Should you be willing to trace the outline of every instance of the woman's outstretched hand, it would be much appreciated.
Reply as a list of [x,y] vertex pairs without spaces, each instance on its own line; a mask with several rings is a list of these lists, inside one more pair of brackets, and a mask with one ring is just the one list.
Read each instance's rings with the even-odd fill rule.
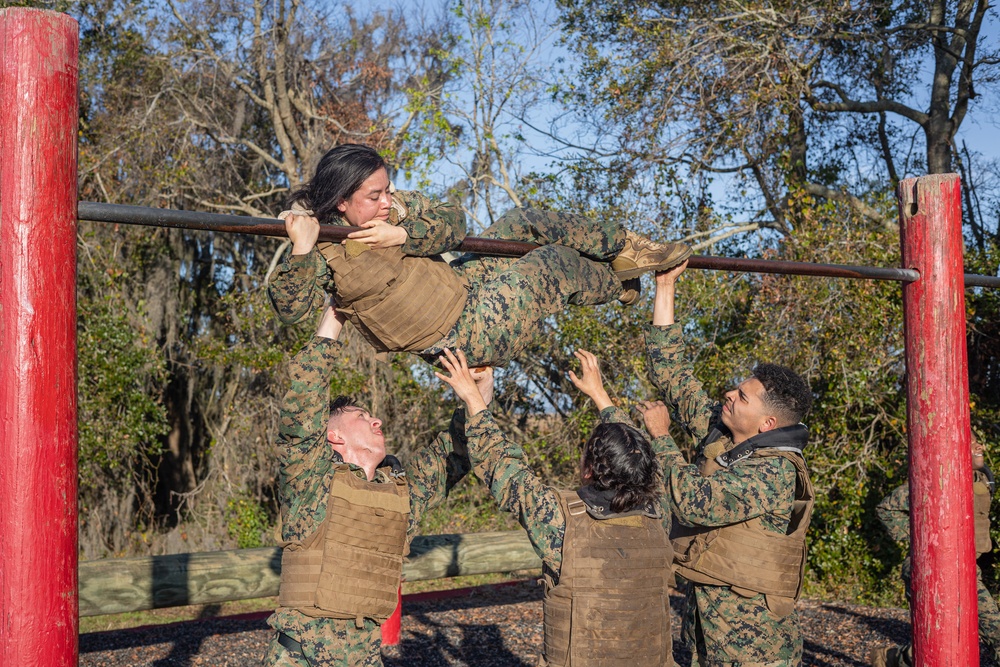
[[317,241],[320,229],[320,222],[307,211],[294,209],[289,211],[283,211],[278,217],[284,221],[287,234],[293,245],[291,254],[302,255],[309,253],[314,247]]
[[593,354],[583,349],[578,349],[573,354],[580,360],[582,376],[578,377],[573,371],[569,371],[569,377],[572,383],[581,391],[593,400],[598,410],[602,410],[613,405],[611,400],[604,387],[597,357]]

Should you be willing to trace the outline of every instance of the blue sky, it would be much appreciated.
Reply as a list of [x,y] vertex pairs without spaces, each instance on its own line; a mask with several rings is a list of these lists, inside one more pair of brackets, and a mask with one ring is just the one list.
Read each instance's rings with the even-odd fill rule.
[[[1000,161],[1000,82],[990,84],[980,81],[977,87],[980,95],[971,105],[958,133],[957,142],[960,148],[964,144],[972,151],[981,154],[984,159]],[[521,146],[518,160],[528,168],[544,172],[551,168],[552,158],[542,156],[554,148],[553,142],[543,135],[537,134],[508,117],[508,129],[518,127],[528,138],[527,145]],[[443,12],[455,4],[442,0],[429,0],[401,5],[399,0],[374,0],[370,6],[372,11],[383,9],[396,9],[404,5],[410,17],[423,10],[432,14]],[[536,64],[544,71],[549,71],[548,79],[555,78],[552,73],[566,67],[572,67],[572,56],[556,43],[557,34],[549,38],[550,43]],[[555,104],[551,103],[537,106],[532,115],[533,124],[546,128],[550,120],[565,112]],[[985,24],[983,45],[1000,44],[1000,22],[994,9],[990,9]],[[442,186],[457,179],[460,174],[458,168],[439,162],[432,177],[435,185]],[[556,13],[551,3],[544,0],[536,0],[531,3],[531,8],[553,21],[556,17]],[[913,90],[913,106],[926,109],[928,86]],[[921,81],[930,82],[930,62],[920,79]],[[916,126],[907,121],[901,125],[908,132],[916,132]],[[456,89],[453,94],[462,96],[462,89]],[[457,156],[460,161],[467,161],[468,157]],[[413,185],[403,181],[400,186]]]

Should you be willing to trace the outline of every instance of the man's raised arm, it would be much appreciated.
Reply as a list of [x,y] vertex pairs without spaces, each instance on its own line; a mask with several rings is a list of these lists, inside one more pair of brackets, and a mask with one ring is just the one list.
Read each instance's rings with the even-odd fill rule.
[[708,432],[715,403],[709,399],[693,372],[693,366],[687,358],[681,328],[674,320],[674,304],[677,279],[688,265],[684,263],[666,272],[658,272],[655,277],[656,287],[652,325],[647,328],[645,333],[650,379],[663,395],[664,400],[674,411],[678,422],[694,437],[700,441]]

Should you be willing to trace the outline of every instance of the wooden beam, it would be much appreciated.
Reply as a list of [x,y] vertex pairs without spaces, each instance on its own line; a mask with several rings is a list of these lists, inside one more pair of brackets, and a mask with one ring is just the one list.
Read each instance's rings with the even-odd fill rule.
[[[265,548],[90,561],[79,563],[79,616],[89,616],[197,604],[205,604],[277,595],[281,568],[281,549]],[[404,562],[403,575],[405,580],[414,581],[478,574],[499,573],[541,568],[541,563],[523,531],[420,536],[414,537],[409,558]]]

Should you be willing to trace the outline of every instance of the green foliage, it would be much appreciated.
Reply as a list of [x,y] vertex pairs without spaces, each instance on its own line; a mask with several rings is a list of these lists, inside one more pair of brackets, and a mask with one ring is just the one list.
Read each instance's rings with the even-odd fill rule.
[[[887,282],[765,275],[746,276],[728,283],[717,276],[695,276],[695,323],[689,325],[701,375],[710,379],[714,396],[733,380],[747,376],[756,362],[776,360],[804,372],[817,399],[808,420],[812,436],[807,457],[818,495],[810,532],[809,589],[811,593],[868,601],[883,601],[896,590],[886,572],[898,562],[899,553],[888,545],[873,511],[876,504],[900,480],[900,466],[905,457],[905,405],[901,299],[898,285]],[[850,218],[836,206],[809,207],[798,221],[796,233],[782,245],[781,259],[837,264],[898,265],[898,240],[882,229],[831,223]]]
[[165,370],[163,361],[154,345],[134,328],[112,292],[93,299],[81,299],[78,317],[78,341],[80,418],[79,433],[81,468],[81,480],[86,491],[95,478],[96,470],[112,470],[122,467],[126,469],[138,460],[154,457],[161,452],[160,437],[168,431],[164,405],[146,390],[164,381]]
[[134,304],[135,311],[124,308],[121,300],[122,274],[111,270],[100,274],[90,265],[83,265],[79,274],[77,337],[78,374],[79,484],[78,490],[82,533],[94,551],[93,542],[99,542],[101,551],[121,554],[145,538],[143,534],[153,519],[152,497],[156,480],[156,463],[163,450],[163,438],[169,429],[166,409],[161,399],[162,386],[167,381],[166,365],[157,346],[135,323],[143,317],[143,303]]
[[426,513],[421,520],[420,534],[444,534],[512,530],[520,528],[517,523],[508,513],[501,512],[486,487],[470,474],[454,488],[447,499],[438,506]]
[[226,525],[228,535],[235,540],[238,548],[243,549],[256,548],[265,546],[265,534],[270,528],[268,512],[255,498],[252,494],[242,493],[228,500],[226,506]]

